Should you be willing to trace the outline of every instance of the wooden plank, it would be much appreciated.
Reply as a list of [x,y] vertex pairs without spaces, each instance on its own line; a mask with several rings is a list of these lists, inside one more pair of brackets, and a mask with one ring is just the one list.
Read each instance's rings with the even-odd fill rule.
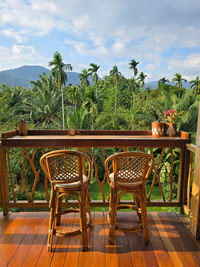
[[[69,237],[59,237],[57,242],[56,245],[52,259],[51,264],[51,266],[63,266],[65,262],[66,254],[68,250],[69,242]],[[61,218],[61,224],[65,231],[70,231],[73,229],[74,223],[75,214],[70,213],[66,215],[61,216],[64,218]],[[53,245],[54,247],[54,244]]]
[[181,148],[179,164],[179,173],[178,184],[177,195],[177,199],[179,202],[181,207],[181,211],[183,214],[183,192],[184,178],[186,178],[184,173],[185,163],[185,155],[186,151],[185,147],[183,148]]
[[158,225],[156,225],[153,218],[152,213],[148,213],[148,222],[149,234],[150,242],[151,242],[154,253],[159,264],[159,266],[173,267],[174,266],[169,254],[161,237],[160,237]]
[[6,139],[2,139],[2,145],[6,147],[57,147],[55,148],[62,147],[122,147],[166,147],[170,148],[179,147],[179,148],[184,147],[188,140],[189,139],[185,139],[178,137],[161,137],[157,138],[150,136],[131,136],[125,135],[121,136],[113,135],[109,135],[101,136],[103,135],[80,136],[82,135],[68,136],[49,135],[47,136],[17,136],[10,138]]
[[[152,135],[152,131],[150,130],[139,131],[127,130],[75,130],[75,135]],[[70,130],[28,130],[28,135],[68,135],[69,131]]]
[[[136,233],[130,232],[126,232],[125,234],[127,237],[128,244],[131,256],[133,266],[139,267],[142,266],[147,266],[147,265],[144,253],[143,254],[142,247],[143,237],[141,232],[134,232]],[[130,212],[124,214],[124,219],[126,224],[131,225],[133,224],[133,220],[136,220],[137,218],[135,213],[135,216],[130,216]]]
[[[89,252],[80,252],[81,246],[81,240],[79,235],[61,238],[54,238],[54,247],[53,252],[47,252],[47,237],[49,212],[23,212],[19,213],[11,213],[8,217],[4,217],[0,212],[0,231],[2,231],[2,235],[0,235],[0,266],[8,266],[23,266],[90,266],[140,266],[199,266],[200,260],[200,247],[190,232],[184,226],[176,213],[164,213],[148,212],[148,221],[150,241],[148,245],[144,245],[143,235],[142,231],[135,233],[122,233],[116,230],[116,241],[115,245],[109,247],[107,242],[108,232],[107,212],[103,213],[92,213],[94,228],[90,230],[89,241]],[[135,212],[118,212],[118,221],[129,225],[136,220],[136,216]],[[72,220],[73,227],[79,226],[79,217],[76,213],[74,223]]]
[[[30,248],[28,253],[27,253],[23,263],[23,266],[28,266],[33,267],[31,266],[36,266],[37,263],[43,248],[47,250],[47,243],[46,245],[47,240],[48,228],[49,217],[49,213],[48,212],[44,212],[44,218],[40,212],[40,219],[41,217],[40,223],[40,227],[38,227],[36,236]],[[43,265],[44,267],[44,262]]]
[[7,174],[6,157],[6,153],[5,149],[2,145],[2,143],[0,143],[0,196],[1,194],[0,200],[0,204],[3,209],[3,214],[6,215],[8,214],[8,209],[7,204],[8,206],[9,199],[8,178]]
[[[159,266],[157,259],[152,247],[151,241],[147,244],[144,243],[144,240],[143,231],[138,231],[140,232],[130,232],[126,233],[127,236],[132,258],[133,266]],[[136,224],[137,221],[137,217],[136,212],[126,212],[124,215],[126,223],[126,224],[131,225]],[[150,224],[149,227],[151,228]]]
[[[165,214],[159,214],[160,219],[161,221],[164,225],[165,229],[168,229],[168,235],[176,252],[184,267],[185,266],[197,267],[196,262],[192,256],[192,252],[194,248],[192,243],[191,241],[190,243],[188,238],[185,239],[185,234],[187,230],[180,226],[180,220],[177,220],[177,217],[175,213],[171,214],[163,213]],[[199,252],[198,248],[196,245],[196,251],[197,249],[199,254]]]
[[200,250],[198,245],[194,238],[193,238],[191,233],[186,229],[182,223],[182,222],[177,214],[178,213],[169,213],[168,216],[169,222],[174,224],[175,230],[179,234],[180,238],[173,239],[174,245],[176,249],[180,254],[180,256],[183,260],[185,265],[187,266],[187,262],[188,262],[188,266],[198,266],[200,263],[199,259],[200,255]]
[[195,153],[196,145],[192,144],[186,144],[186,149],[194,153]]
[[196,145],[195,154],[194,173],[192,189],[191,209],[191,213],[190,228],[191,232],[192,232],[196,239],[200,239],[200,103],[199,101],[198,121],[197,126]]
[[93,216],[93,230],[94,232],[92,245],[91,249],[92,257],[92,263],[91,267],[100,266],[106,266],[105,245],[106,247],[107,238],[105,235],[105,224],[107,224],[107,218],[104,217],[104,213],[100,212],[95,212]]
[[[105,225],[105,234],[106,242],[105,240],[106,246],[105,244],[106,258],[106,266],[116,266],[118,265],[118,261],[116,245],[111,245],[108,243],[109,229],[108,219],[107,219]],[[104,214],[105,218],[108,218],[108,212],[104,212]],[[117,236],[119,232],[117,230],[116,232],[116,236]]]
[[22,266],[22,265],[34,241],[41,225],[41,220],[43,219],[44,215],[45,214],[36,213],[34,217],[33,216],[30,224],[26,219],[25,219],[27,227],[27,231],[25,227],[24,231],[24,235],[21,241],[15,251],[9,263],[10,266],[17,266],[15,267]]
[[[80,135],[152,135],[152,131],[150,130],[105,130],[75,130],[75,134]],[[69,134],[69,130],[53,130],[47,129],[49,130],[41,129],[43,130],[37,129],[33,130],[29,129],[28,131],[28,135],[67,135]],[[17,129],[2,133],[2,138],[6,138],[11,137],[15,135],[18,135],[18,131]],[[179,130],[178,135],[182,138],[186,138],[186,139],[190,137],[190,135],[188,132],[180,131]]]
[[[48,208],[49,206],[49,204],[44,200],[35,200],[34,202],[20,201],[20,200],[15,203],[13,202],[9,202],[7,205],[8,208]],[[164,203],[162,200],[150,200],[152,201],[147,201],[146,204],[149,207],[176,207],[180,206],[179,202],[176,200],[168,201],[167,199]],[[109,205],[109,201],[107,200],[106,199],[104,203],[103,200],[91,200],[90,202],[90,206],[93,207],[108,207]],[[65,207],[70,206],[74,207],[78,207],[78,201],[68,200],[68,205],[67,203],[63,203],[64,208]],[[120,204],[133,204],[133,201],[131,200],[122,200],[121,199]]]
[[[183,267],[184,265],[179,257],[179,256],[171,240],[172,236],[170,236],[171,224],[164,223],[161,219],[158,213],[151,213],[153,217],[154,221],[159,232],[159,234],[164,244],[172,262],[174,266],[181,266]],[[173,236],[173,233],[172,234]]]
[[[0,239],[0,261],[2,265],[3,266],[7,266],[8,264],[11,260],[16,250],[23,239],[25,234],[33,220],[33,218],[38,213],[33,214],[29,214],[28,212],[24,213],[20,213],[14,221],[13,223],[9,224],[7,228],[4,232]],[[21,259],[23,260],[23,256]]]
[[[68,249],[66,255],[65,262],[63,266],[67,266],[69,267],[74,266],[78,266],[80,253],[81,245],[81,237],[80,235],[76,235],[74,236],[70,236],[69,239]],[[80,222],[80,218],[78,214],[75,214],[73,229],[77,228]]]
[[18,135],[18,130],[16,129],[14,130],[13,130],[6,132],[1,133],[1,137],[4,138],[8,138],[12,137],[16,135]]
[[[78,266],[81,267],[87,267],[92,265],[92,260],[93,254],[91,253],[93,245],[93,243],[94,229],[88,228],[87,232],[88,238],[88,251],[82,251],[81,247],[80,249],[79,260]],[[79,238],[81,239],[81,237],[79,234]]]
[[183,183],[182,190],[183,190],[182,195],[182,205],[188,204],[187,203],[189,200],[187,196],[188,196],[188,185],[190,190],[190,184],[188,184],[188,180],[190,175],[189,173],[191,169],[192,159],[191,155],[193,154],[188,150],[186,148],[185,152],[185,156],[183,168],[184,168],[183,180],[182,185]]
[[12,223],[13,223],[13,222],[17,216],[17,213],[10,212],[8,215],[9,216],[3,216],[3,213],[0,213],[0,239],[1,237],[4,233],[9,225]]
[[[134,266],[132,260],[130,248],[128,242],[128,235],[129,233],[124,232],[120,232],[116,230],[117,233],[116,238],[116,242],[118,261],[118,266],[124,267],[123,266],[130,267]],[[117,224],[123,225],[124,226],[126,224],[125,217],[123,212],[117,212]]]

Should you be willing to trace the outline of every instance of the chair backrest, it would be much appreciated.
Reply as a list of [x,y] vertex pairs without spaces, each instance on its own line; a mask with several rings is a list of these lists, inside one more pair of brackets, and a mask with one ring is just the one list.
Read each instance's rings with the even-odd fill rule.
[[[120,152],[122,153],[117,153],[110,156],[106,159],[105,164],[105,169],[109,183],[110,181],[110,175],[112,170],[114,177],[114,183],[119,183],[128,184],[137,182],[141,182],[145,181],[145,179],[148,169],[148,162],[151,157],[149,154],[141,152]],[[109,168],[109,161],[112,161],[112,164]]]
[[87,160],[89,165],[88,166],[88,182],[90,182],[91,176],[91,168],[92,164],[90,158],[85,154],[81,152],[72,150],[54,150],[56,151],[49,152],[43,155],[40,160],[40,164],[44,172],[47,176],[49,179],[51,183],[70,183],[79,182],[83,183],[83,171],[84,169],[83,164],[85,164],[85,160]]

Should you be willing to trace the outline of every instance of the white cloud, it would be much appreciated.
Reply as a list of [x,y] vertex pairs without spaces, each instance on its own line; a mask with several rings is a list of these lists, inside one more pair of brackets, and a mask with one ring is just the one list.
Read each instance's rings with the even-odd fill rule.
[[27,37],[23,36],[23,34],[15,31],[11,29],[7,28],[9,29],[5,29],[1,31],[0,30],[0,34],[2,34],[6,36],[6,37],[13,38],[19,43],[22,43],[27,41]]
[[[2,29],[0,33],[10,41],[13,37],[14,41],[13,46],[8,48],[8,58],[14,59],[15,63],[20,62],[34,62],[38,64],[44,61],[43,57],[39,56],[40,50],[36,51],[31,42],[32,40],[40,42],[40,36],[51,36],[51,33],[59,33],[59,40],[53,35],[55,45],[60,46],[54,50],[58,50],[65,43],[69,45],[69,54],[71,59],[92,56],[102,61],[105,65],[105,69],[120,62],[129,61],[132,57],[140,61],[139,68],[143,68],[144,73],[152,73],[152,77],[158,77],[161,72],[164,73],[163,65],[168,64],[168,69],[170,73],[176,71],[183,72],[188,75],[192,75],[197,73],[199,67],[192,55],[182,59],[181,52],[172,58],[172,55],[168,51],[176,46],[176,51],[181,51],[181,49],[200,47],[200,15],[199,17],[200,4],[200,0],[162,0],[164,1],[156,0],[152,1],[146,0],[136,1],[128,0],[124,1],[120,0],[67,0],[5,0],[0,2],[0,26]],[[129,65],[123,67],[124,73],[128,73]],[[22,45],[18,47],[14,45],[16,42]],[[2,51],[6,49],[1,47]]]
[[193,79],[197,76],[200,75],[200,54],[190,54],[190,55],[184,58],[180,56],[175,56],[172,58],[168,60],[168,67],[170,72],[174,74],[177,73],[177,72],[182,74],[185,78],[189,80]]
[[5,69],[18,67],[24,65],[41,65],[46,66],[46,59],[45,59],[37,54],[37,53],[32,46],[12,45],[14,46],[8,47],[6,47],[0,46],[1,69],[1,70]]

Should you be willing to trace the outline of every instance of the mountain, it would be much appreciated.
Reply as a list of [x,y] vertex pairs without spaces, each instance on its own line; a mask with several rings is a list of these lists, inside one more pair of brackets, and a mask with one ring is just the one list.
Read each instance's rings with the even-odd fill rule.
[[[146,83],[144,87],[144,88],[151,87],[149,88],[154,89],[158,88],[158,82],[156,81],[151,81],[153,82]],[[188,82],[183,82],[182,85],[184,88],[189,89],[191,88],[191,84]],[[175,86],[176,83],[174,82],[167,82],[169,83],[165,83],[173,86]]]
[[[36,81],[39,79],[39,75],[42,75],[44,71],[49,77],[50,70],[41,66],[26,66],[28,65],[17,68],[8,70],[0,71],[0,84],[9,84],[12,86],[16,85],[17,86],[19,85],[25,88],[32,88],[32,86],[29,81]],[[80,84],[79,73],[75,72],[67,72],[68,80],[67,84],[71,84],[74,85]],[[157,81],[153,81],[145,84],[145,88],[149,87],[152,89],[156,89],[158,84],[158,82]],[[191,87],[191,85],[187,82],[183,82],[183,87],[187,88],[187,89]],[[93,83],[92,81],[92,77],[88,77],[91,84]],[[175,85],[173,81],[168,84]]]
[[[31,88],[32,86],[29,81],[36,81],[39,79],[39,75],[42,75],[44,71],[49,77],[50,71],[50,70],[41,66],[23,66],[18,68],[8,70],[0,71],[0,84],[8,84],[12,86],[16,85],[17,86],[19,85],[25,88]],[[75,72],[66,72],[68,77],[68,81],[67,84],[70,84],[75,85],[80,84],[79,73]],[[92,79],[90,76],[89,79],[90,83],[92,83]]]

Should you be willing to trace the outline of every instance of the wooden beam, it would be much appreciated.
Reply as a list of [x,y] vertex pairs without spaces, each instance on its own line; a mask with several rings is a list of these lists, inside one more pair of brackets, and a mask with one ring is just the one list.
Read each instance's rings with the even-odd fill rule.
[[[10,201],[7,205],[8,208],[20,208],[18,209],[25,208],[48,208],[49,206],[49,204],[44,200],[36,200],[33,202],[29,202],[21,200],[21,201],[16,202],[12,202]],[[151,202],[147,201],[146,204],[147,207],[178,207],[181,205],[180,204],[177,200],[167,201],[167,199],[164,203],[162,200],[152,200]],[[104,203],[102,200],[91,200],[90,202],[90,206],[93,207],[107,207],[109,206],[109,202],[107,199]],[[63,202],[63,207],[68,207],[66,206],[73,207],[78,207],[79,205],[77,201],[75,200],[68,200],[68,202],[67,203]],[[118,203],[120,204],[131,204],[135,203],[131,200],[123,200]]]
[[4,146],[3,148],[1,143],[0,141],[0,195],[1,195],[0,199],[0,203],[2,203],[3,213],[5,215],[9,214],[8,213],[8,206],[7,206],[9,201],[9,197],[8,180],[7,172],[6,159],[6,154]]
[[192,189],[191,211],[190,226],[190,230],[196,239],[200,239],[200,102],[199,105],[198,117],[197,132],[196,143],[195,156],[194,175]]

